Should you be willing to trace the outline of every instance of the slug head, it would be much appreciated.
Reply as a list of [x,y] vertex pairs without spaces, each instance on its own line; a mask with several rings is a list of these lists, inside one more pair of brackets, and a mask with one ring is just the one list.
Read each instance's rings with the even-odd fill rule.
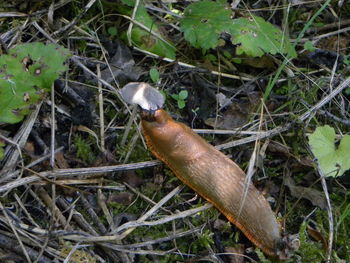
[[165,101],[163,96],[158,90],[146,83],[142,82],[131,82],[124,86],[120,91],[121,96],[126,103],[130,104],[137,105],[141,108],[143,112],[149,112],[151,116],[157,110],[163,107]]
[[300,245],[299,235],[297,234],[293,235],[284,235],[277,246],[277,251],[276,255],[279,260],[285,260],[290,259],[293,255],[295,251],[299,249]]

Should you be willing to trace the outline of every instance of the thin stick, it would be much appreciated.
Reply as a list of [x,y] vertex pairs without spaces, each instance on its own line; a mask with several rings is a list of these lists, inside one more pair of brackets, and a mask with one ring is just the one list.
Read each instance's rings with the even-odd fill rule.
[[1,200],[0,202],[0,208],[5,216],[9,224],[11,229],[16,237],[17,241],[18,241],[21,248],[25,256],[27,261],[30,263],[32,262],[25,248],[25,247],[14,226],[12,223],[12,221],[7,213],[7,212],[3,206]]
[[349,77],[340,84],[337,88],[333,90],[325,97],[310,109],[308,111],[298,118],[298,120],[303,121],[307,119],[312,113],[318,110],[333,99],[336,96],[340,93],[346,88],[350,86],[350,77]]
[[128,122],[125,129],[120,145],[121,143],[121,146],[124,146],[126,142],[127,137],[131,129],[131,127],[136,117],[137,112],[137,108],[138,107],[134,106]]
[[18,193],[14,193],[14,196],[17,202],[23,211],[24,213],[31,223],[32,224],[39,228],[41,227],[35,222],[35,221],[32,217],[31,215],[26,208],[17,194]]
[[51,168],[54,169],[55,165],[55,131],[56,127],[55,116],[55,92],[54,83],[52,83],[51,88],[51,141],[50,154],[51,152],[50,162]]
[[[50,158],[51,154],[52,153],[49,153],[39,158],[27,165],[23,167],[22,168],[22,169],[26,168],[30,168],[44,161],[49,158]],[[18,170],[14,171],[14,172],[7,175],[8,178],[12,178],[19,175],[22,172]],[[55,150],[55,154],[63,150],[65,148],[62,146]],[[1,134],[0,136],[1,138]]]
[[7,191],[20,186],[32,183],[39,181],[45,177],[48,179],[55,177],[58,178],[65,178],[77,176],[91,175],[95,175],[120,171],[133,170],[144,168],[152,167],[160,164],[160,161],[155,160],[153,161],[149,161],[130,164],[117,165],[111,166],[92,167],[84,168],[59,169],[52,171],[47,171],[39,173],[35,173],[35,175],[22,178],[12,181],[4,185],[0,186],[0,193]]
[[[134,221],[136,225],[138,223],[144,223],[144,221],[154,213],[169,200],[174,196],[178,194],[183,188],[183,186],[177,186],[176,188],[172,190],[169,194],[164,197],[154,206],[143,215],[138,220]],[[125,231],[119,236],[120,240],[121,240],[135,230],[137,225],[133,226],[132,227],[132,222],[127,222],[129,223],[124,224],[116,229],[115,232],[120,232],[121,230],[128,229]],[[131,228],[127,229],[128,225]]]
[[172,215],[166,216],[160,219],[152,221],[145,221],[141,220],[141,218],[135,221],[131,221],[124,224],[120,226],[117,230],[129,229],[120,235],[123,239],[125,237],[126,233],[128,234],[137,227],[142,226],[150,226],[161,225],[168,222],[178,219],[181,219],[208,209],[212,207],[212,204],[208,203],[207,203],[202,206],[191,209],[186,210]]
[[[21,126],[20,130],[18,132],[13,139],[13,141],[17,143],[20,148],[24,147],[25,144],[33,127],[36,120],[42,104],[42,100],[40,103],[35,106],[35,110],[31,112],[31,113],[25,120]],[[9,152],[13,149],[7,147],[5,151],[5,156],[9,155],[8,159],[4,165],[4,167],[1,171],[5,171],[5,175],[3,174],[0,175],[1,179],[0,180],[1,182],[5,181],[9,179],[6,173],[10,171],[10,173],[17,164],[19,157],[21,162],[22,162],[21,153],[20,151],[15,151],[11,153]],[[22,165],[24,166],[23,162]]]
[[136,2],[135,2],[133,11],[132,16],[130,20],[131,20],[128,27],[127,33],[127,37],[129,46],[133,45],[132,44],[131,36],[133,24],[134,24],[135,18],[139,4],[140,0],[136,0]]
[[[271,130],[254,135],[253,135],[249,137],[219,145],[219,146],[215,147],[220,150],[234,147],[240,145],[255,141],[256,140],[275,136],[275,135],[279,134],[288,130],[292,127],[292,123],[288,123],[287,125],[283,126],[279,126]],[[318,110],[333,99],[336,96],[340,93],[346,88],[350,86],[350,77],[349,77],[340,84],[337,88],[332,91],[325,97],[301,116],[297,118],[297,121],[302,122],[309,118],[312,113]]]
[[[99,109],[100,133],[100,139],[101,151],[104,152],[105,152],[105,131],[104,116],[103,97],[103,91],[101,82],[98,82],[98,93]],[[101,77],[100,64],[97,64],[97,75],[100,79]]]
[[329,235],[328,239],[327,256],[327,262],[331,262],[332,250],[333,243],[334,237],[334,222],[332,212],[332,207],[331,205],[327,187],[324,174],[320,167],[318,165],[318,171],[320,175],[321,183],[323,189],[327,204],[327,211],[329,226]]

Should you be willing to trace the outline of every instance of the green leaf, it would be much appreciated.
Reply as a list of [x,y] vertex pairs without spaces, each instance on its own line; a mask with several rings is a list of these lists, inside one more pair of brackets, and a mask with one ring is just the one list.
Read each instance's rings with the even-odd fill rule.
[[247,18],[243,17],[242,18],[234,19],[232,25],[227,29],[232,36],[232,43],[238,45],[236,51],[238,55],[245,54],[249,56],[256,57],[260,57],[266,53],[274,55],[278,53],[284,54],[285,53],[292,57],[296,57],[297,56],[296,52],[294,48],[291,44],[289,40],[281,31],[281,30],[270,23],[265,21],[263,18],[256,16],[252,15]]
[[304,44],[304,49],[310,51],[314,51],[317,49],[312,45],[314,44],[310,41],[306,41]]
[[158,83],[160,79],[160,76],[159,71],[155,68],[151,68],[150,72],[149,72],[151,79],[154,83]]
[[185,100],[188,96],[188,92],[187,90],[183,90],[178,93],[180,94],[172,94],[171,97],[175,100],[177,101],[178,107],[180,109],[184,108],[186,104],[186,101]]
[[188,91],[186,90],[182,90],[180,91],[178,96],[180,100],[185,100],[188,96]]
[[227,5],[223,3],[218,3],[206,0],[191,4],[186,8],[184,13],[184,17],[181,21],[181,28],[184,33],[185,39],[191,43],[194,47],[198,48],[202,48],[206,50],[211,48],[215,48],[219,43],[219,37],[222,32],[226,31],[229,25],[231,12]]
[[171,94],[171,97],[175,100],[179,100],[179,95],[177,94]]
[[204,0],[189,5],[185,10],[184,17],[181,21],[181,28],[184,33],[185,39],[191,43],[194,47],[206,50],[217,47],[220,42],[220,35],[225,32],[230,34],[232,43],[237,45],[237,55],[243,54],[254,57],[259,57],[267,53],[274,54],[280,53],[287,54],[291,57],[297,57],[296,51],[289,40],[281,31],[281,30],[270,23],[265,21],[263,18],[252,15],[247,18],[243,17],[236,19],[231,19],[231,12],[225,1],[216,2]]
[[12,123],[16,123],[22,120],[25,115],[28,114],[33,105],[45,96],[46,92],[49,91],[54,80],[63,72],[68,68],[62,64],[70,55],[68,50],[52,44],[46,45],[42,43],[21,44],[10,50],[8,55],[1,55],[0,60],[0,122]]
[[342,138],[338,147],[336,147],[335,142],[335,132],[333,128],[327,125],[325,126],[317,128],[314,133],[309,136],[309,142],[312,151],[315,157],[317,158],[319,166],[325,175],[325,176],[329,177],[342,176],[346,170],[350,169],[350,135],[346,135]]
[[183,109],[184,108],[186,103],[185,102],[184,100],[178,100],[177,103],[178,103],[178,107],[179,109]]

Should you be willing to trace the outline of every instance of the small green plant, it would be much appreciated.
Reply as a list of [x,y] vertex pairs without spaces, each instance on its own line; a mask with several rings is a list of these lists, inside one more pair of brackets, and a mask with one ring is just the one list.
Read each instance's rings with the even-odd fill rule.
[[155,83],[158,83],[160,80],[160,76],[159,71],[155,68],[151,68],[150,72],[149,72],[151,80]]
[[201,247],[207,248],[212,247],[210,246],[214,244],[213,235],[215,235],[211,231],[207,229],[208,230],[204,230],[198,238],[195,244],[198,243],[198,245],[203,246]]
[[336,242],[335,247],[337,247],[336,255],[337,255],[343,259],[345,259],[345,262],[350,262],[350,254],[348,253],[350,250],[350,245],[348,237],[349,237],[350,231],[350,212],[349,193],[347,199],[341,201],[343,202],[341,206],[337,206],[335,212],[339,216],[335,217],[337,224],[336,222],[335,232]]
[[172,94],[171,97],[177,101],[178,107],[179,109],[183,109],[184,108],[186,104],[186,100],[188,96],[188,92],[187,90],[183,90],[178,93],[180,94]]
[[92,150],[90,144],[85,141],[80,135],[78,135],[74,137],[74,142],[76,149],[76,153],[77,157],[84,161],[84,162],[91,163],[95,158]]
[[280,87],[281,88],[276,89],[276,94],[283,95],[284,95],[288,94],[289,90],[289,89],[288,85],[284,85]]
[[265,21],[263,18],[250,14],[245,17],[231,19],[231,11],[227,5],[227,1],[219,0],[216,2],[205,0],[190,4],[185,10],[184,17],[181,21],[181,28],[184,33],[185,39],[191,43],[194,47],[206,50],[217,47],[221,43],[220,36],[224,32],[230,34],[232,43],[237,45],[236,51],[237,55],[244,55],[255,57],[260,57],[268,52],[273,55],[278,53],[287,54],[291,57],[296,57],[296,53],[287,36],[284,35],[281,30],[270,23]]
[[70,55],[68,50],[53,44],[46,45],[42,43],[31,43],[19,45],[9,51],[9,54],[3,55],[0,58],[0,122],[11,123],[16,123],[21,121],[30,111],[33,105],[45,96],[50,89],[53,82],[63,72],[68,68],[63,63]]
[[344,135],[340,142],[338,147],[336,147],[335,142],[335,132],[333,128],[327,125],[316,128],[314,133],[309,136],[309,143],[311,147],[311,151],[317,159],[319,166],[323,172],[325,176],[329,177],[342,176],[346,170],[350,169],[350,135]]
[[337,228],[336,226],[337,230],[339,227],[347,217],[350,217],[350,203],[348,203],[342,212],[342,213],[339,217],[337,224]]

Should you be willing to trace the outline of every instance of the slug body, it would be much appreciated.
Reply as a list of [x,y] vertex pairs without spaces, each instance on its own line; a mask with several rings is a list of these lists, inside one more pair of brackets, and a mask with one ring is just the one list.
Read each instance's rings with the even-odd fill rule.
[[152,113],[143,111],[141,115],[142,119],[142,125],[147,145],[153,154],[167,165],[175,174],[179,179],[216,207],[221,212],[245,234],[256,246],[260,248],[268,255],[283,258],[278,252],[279,248],[283,243],[279,225],[273,212],[270,206],[262,194],[252,185],[249,186],[242,206],[242,198],[244,194],[245,174],[238,165],[203,139],[184,124],[174,121],[163,109],[159,109]]

